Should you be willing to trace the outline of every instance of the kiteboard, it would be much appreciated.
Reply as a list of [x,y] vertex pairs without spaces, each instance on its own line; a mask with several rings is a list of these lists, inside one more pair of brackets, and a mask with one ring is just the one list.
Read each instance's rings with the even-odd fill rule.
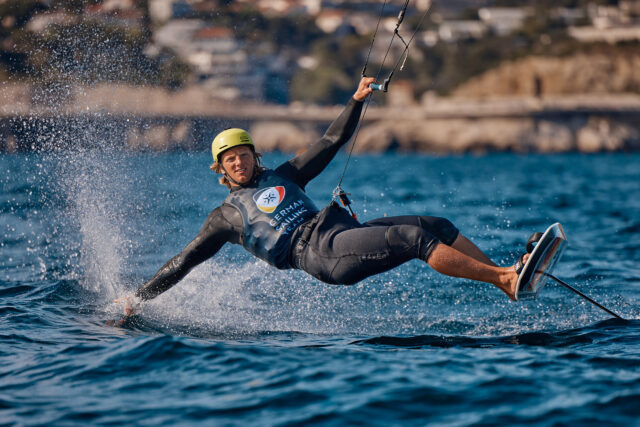
[[543,286],[559,260],[565,248],[567,240],[564,232],[560,223],[555,223],[549,227],[542,235],[533,249],[519,276],[515,296],[515,300],[524,299],[534,299]]

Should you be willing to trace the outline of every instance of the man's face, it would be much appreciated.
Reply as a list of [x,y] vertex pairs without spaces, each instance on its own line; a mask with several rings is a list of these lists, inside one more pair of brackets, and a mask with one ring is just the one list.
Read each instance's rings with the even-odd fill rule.
[[228,150],[221,155],[221,164],[226,172],[231,178],[231,179],[240,184],[245,184],[251,181],[256,165],[254,153],[248,146],[238,146]]

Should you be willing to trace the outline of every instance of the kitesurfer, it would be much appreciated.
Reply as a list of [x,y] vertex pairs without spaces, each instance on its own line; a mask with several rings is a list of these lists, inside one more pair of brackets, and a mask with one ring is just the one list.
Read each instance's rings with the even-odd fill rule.
[[324,135],[304,152],[273,169],[263,167],[250,135],[242,129],[228,129],[216,136],[212,143],[213,169],[223,175],[219,182],[231,189],[228,197],[210,213],[198,235],[132,295],[115,301],[125,303],[125,314],[130,315],[141,301],[152,299],[178,283],[194,267],[215,255],[225,243],[239,244],[257,257],[279,269],[299,269],[326,283],[351,285],[368,277],[391,269],[411,259],[421,259],[442,274],[494,284],[514,300],[521,258],[515,267],[498,267],[447,219],[427,216],[406,216],[382,218],[360,223],[335,202],[320,210],[305,193],[305,186],[324,169],[353,134],[360,118],[363,102],[372,90],[370,86],[376,79],[363,76],[354,95],[338,118],[332,123]]

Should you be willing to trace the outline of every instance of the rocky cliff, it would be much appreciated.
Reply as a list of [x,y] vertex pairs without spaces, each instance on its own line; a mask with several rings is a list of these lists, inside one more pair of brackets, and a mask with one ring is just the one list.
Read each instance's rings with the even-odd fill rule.
[[497,68],[486,72],[462,85],[454,92],[454,96],[459,97],[524,96],[540,96],[574,94],[603,94],[640,93],[640,49],[636,51],[586,54],[577,54],[566,57],[528,57],[520,60],[506,62]]

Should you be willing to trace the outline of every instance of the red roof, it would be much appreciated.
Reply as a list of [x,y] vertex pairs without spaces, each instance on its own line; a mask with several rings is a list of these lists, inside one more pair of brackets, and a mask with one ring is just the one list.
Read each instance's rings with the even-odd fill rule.
[[233,32],[229,29],[224,27],[206,27],[208,28],[203,28],[199,30],[195,33],[195,38],[199,38],[203,39],[208,38],[228,38],[233,36]]

